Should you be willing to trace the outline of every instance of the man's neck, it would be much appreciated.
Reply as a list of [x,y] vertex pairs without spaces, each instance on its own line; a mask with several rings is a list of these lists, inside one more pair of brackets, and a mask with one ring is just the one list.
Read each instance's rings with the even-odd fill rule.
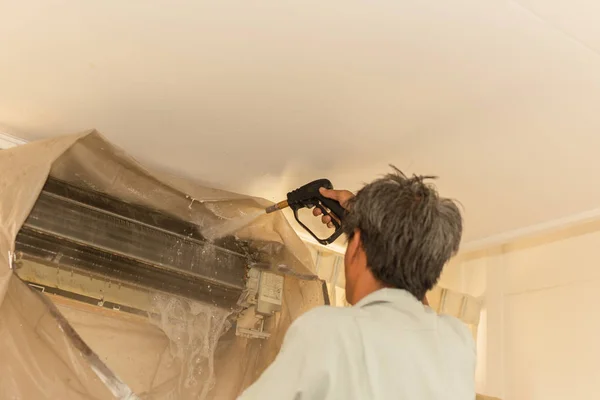
[[[352,305],[356,304],[357,303],[372,293],[384,288],[391,288],[393,287],[381,284],[380,285],[376,287],[374,286],[370,288],[366,288],[361,290],[355,290],[354,292],[356,297],[353,297]],[[429,303],[427,298],[426,295],[419,301],[424,305],[429,307]]]
[[351,303],[356,304],[365,297],[376,291],[386,287],[385,285],[374,277],[370,270],[365,272],[357,282],[352,294]]

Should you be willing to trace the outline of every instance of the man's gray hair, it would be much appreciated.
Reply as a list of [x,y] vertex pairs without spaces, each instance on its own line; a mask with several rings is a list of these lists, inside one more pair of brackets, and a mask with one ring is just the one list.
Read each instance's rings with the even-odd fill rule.
[[349,201],[347,214],[343,223],[343,228],[349,239],[353,237],[355,230],[359,228],[362,247],[366,253],[368,266],[376,278],[385,285],[406,290],[420,300],[432,289],[437,282],[446,263],[458,250],[462,233],[462,217],[459,209],[454,201],[439,196],[434,185],[424,182],[435,177],[414,175],[409,178],[397,168],[392,166],[395,171],[365,186]]

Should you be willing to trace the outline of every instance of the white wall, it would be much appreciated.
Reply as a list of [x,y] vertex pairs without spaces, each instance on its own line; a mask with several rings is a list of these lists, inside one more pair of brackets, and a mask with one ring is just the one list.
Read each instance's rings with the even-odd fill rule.
[[[594,209],[600,204],[600,187],[580,183],[594,180],[600,165],[597,150],[600,146],[600,56],[600,2],[591,0],[445,1],[252,1],[164,0],[129,1],[31,0],[0,2],[0,129],[31,140],[96,128],[143,163],[234,190],[279,201],[288,191],[314,179],[328,176],[337,187],[354,189],[388,171],[391,162],[409,173],[439,174],[440,193],[460,200],[465,207],[465,241],[476,241]],[[546,192],[559,181],[561,189],[546,197]]]
[[443,280],[454,288],[485,299],[478,340],[479,355],[477,377],[478,391],[507,400],[571,400],[600,398],[600,345],[596,342],[600,335],[600,313],[595,311],[596,296],[600,293],[600,223],[592,223],[542,237],[513,243],[478,254],[464,255],[449,266]]

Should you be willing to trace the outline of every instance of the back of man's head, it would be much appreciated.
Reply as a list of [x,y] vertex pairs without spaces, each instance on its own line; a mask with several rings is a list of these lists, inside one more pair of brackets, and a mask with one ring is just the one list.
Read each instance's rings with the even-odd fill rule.
[[349,201],[348,212],[343,225],[345,232],[351,239],[356,229],[360,230],[360,239],[367,258],[367,263],[374,276],[384,285],[407,290],[419,300],[436,284],[447,261],[458,251],[462,233],[462,216],[457,206],[452,200],[439,197],[435,187],[424,181],[435,177],[417,176],[407,177],[394,166],[394,172],[365,186]]

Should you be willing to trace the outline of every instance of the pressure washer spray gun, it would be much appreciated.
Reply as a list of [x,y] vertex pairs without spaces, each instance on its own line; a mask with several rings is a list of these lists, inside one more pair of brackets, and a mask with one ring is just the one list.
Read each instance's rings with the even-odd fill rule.
[[[333,189],[333,186],[328,179],[319,179],[290,192],[287,195],[287,200],[282,201],[266,209],[266,214],[289,207],[293,210],[295,218],[299,224],[313,236],[320,244],[327,245],[332,243],[341,235],[342,231],[341,223],[345,213],[344,209],[338,201],[327,198],[320,194],[319,188]],[[325,239],[320,238],[313,232],[299,219],[298,212],[301,208],[312,208],[317,207],[322,211],[323,215],[329,215],[334,226],[335,230],[333,234]]]

